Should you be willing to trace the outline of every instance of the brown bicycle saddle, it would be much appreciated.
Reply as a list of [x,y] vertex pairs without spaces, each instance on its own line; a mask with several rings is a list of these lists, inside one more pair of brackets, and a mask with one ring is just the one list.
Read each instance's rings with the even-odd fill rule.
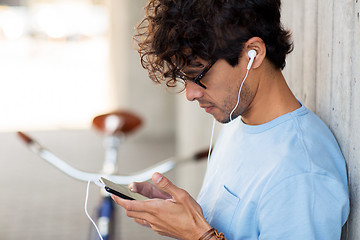
[[141,118],[131,112],[118,110],[116,111],[96,116],[93,120],[92,125],[98,130],[102,133],[108,135],[120,135],[124,134],[126,135],[131,133],[141,126],[142,122]]

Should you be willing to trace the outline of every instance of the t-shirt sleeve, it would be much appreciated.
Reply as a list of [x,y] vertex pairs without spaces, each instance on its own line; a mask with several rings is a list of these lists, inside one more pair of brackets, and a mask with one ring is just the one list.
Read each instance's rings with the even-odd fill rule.
[[335,240],[339,240],[341,235],[341,229],[347,218],[349,211],[349,199],[348,192],[341,182],[324,175],[314,174],[302,174],[290,177],[280,182],[265,192],[261,198],[256,213],[256,219],[258,223],[259,240],[286,240],[290,239],[295,240]]

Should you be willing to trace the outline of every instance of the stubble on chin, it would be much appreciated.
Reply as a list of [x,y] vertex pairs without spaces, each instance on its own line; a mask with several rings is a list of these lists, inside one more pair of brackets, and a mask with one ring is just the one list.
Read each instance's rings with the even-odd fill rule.
[[[245,83],[241,91],[239,103],[237,107],[234,112],[233,112],[231,117],[232,119],[233,120],[239,117],[246,112],[249,105],[253,98],[253,95],[249,88]],[[233,110],[233,109],[236,105],[238,95],[237,97],[236,95],[236,101],[232,106],[231,101],[231,100],[229,97],[227,102],[225,102],[225,109],[227,109],[228,113],[226,118],[224,118],[222,123],[227,123],[231,121],[230,118],[230,114]]]
[[229,123],[230,121],[230,112],[222,110],[218,108],[217,108],[219,112],[218,114],[213,114],[213,117],[219,122],[223,124]]

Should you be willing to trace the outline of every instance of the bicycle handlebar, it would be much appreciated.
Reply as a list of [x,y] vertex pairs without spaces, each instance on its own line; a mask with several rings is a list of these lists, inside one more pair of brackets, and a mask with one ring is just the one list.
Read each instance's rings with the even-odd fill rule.
[[97,182],[100,177],[106,177],[110,180],[118,184],[128,185],[132,182],[139,182],[146,181],[150,180],[154,172],[165,173],[169,171],[175,167],[175,166],[193,159],[196,160],[203,158],[205,151],[197,154],[192,158],[185,159],[181,161],[176,161],[176,157],[172,157],[165,160],[140,172],[125,176],[121,175],[109,175],[97,173],[91,173],[82,171],[75,168],[70,165],[42,146],[37,142],[22,132],[18,132],[19,137],[24,141],[31,151],[38,155],[43,159],[66,174],[76,179],[83,181],[87,181],[92,180]]
[[144,171],[140,173],[127,176],[115,175],[107,175],[96,173],[90,173],[79,170],[73,167],[62,160],[52,153],[45,149],[39,150],[39,156],[63,172],[72,177],[79,180],[83,181],[87,181],[91,180],[96,181],[101,177],[106,177],[110,180],[118,184],[122,184],[126,185],[132,182],[138,181],[140,182],[149,180],[154,172],[158,172],[163,173],[167,172],[172,169],[175,165],[175,161],[173,159],[169,159],[155,166],[148,170]]

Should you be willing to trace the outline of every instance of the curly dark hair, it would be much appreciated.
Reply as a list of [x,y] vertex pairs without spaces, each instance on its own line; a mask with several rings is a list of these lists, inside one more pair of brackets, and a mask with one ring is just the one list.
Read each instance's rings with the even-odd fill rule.
[[246,41],[253,37],[260,37],[265,43],[267,52],[266,58],[272,62],[276,68],[284,69],[286,55],[292,51],[293,45],[290,39],[290,34],[282,25],[280,19],[281,0],[150,0],[145,8],[146,15],[137,28],[138,33],[134,38],[138,43],[142,66],[148,70],[150,78],[159,84],[165,80],[168,87],[176,85],[179,71],[192,60],[197,57],[210,61],[224,58],[230,65],[234,66],[238,64],[239,56]]

